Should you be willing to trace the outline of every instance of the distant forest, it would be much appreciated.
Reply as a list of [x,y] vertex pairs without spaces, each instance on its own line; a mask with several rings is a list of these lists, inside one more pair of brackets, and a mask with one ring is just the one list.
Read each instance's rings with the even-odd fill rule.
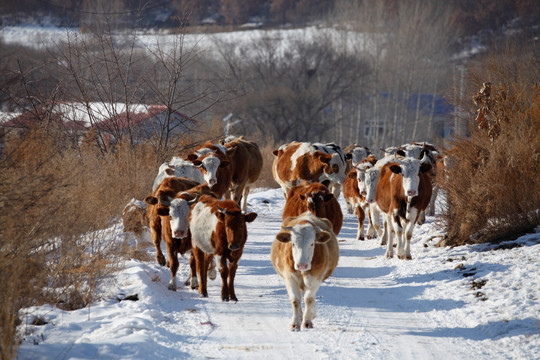
[[[120,27],[175,27],[179,25],[230,25],[235,26],[253,22],[259,26],[302,25],[331,19],[334,6],[337,0],[140,0],[136,1],[130,0],[1,0],[0,5],[0,25],[13,25],[21,23],[47,23],[60,26],[86,26],[94,14],[103,14],[120,18],[116,25]],[[520,19],[521,25],[531,25],[538,24],[540,19],[540,7],[537,0],[447,0],[444,5],[450,4],[455,11],[456,26],[465,35],[474,34],[481,30],[496,30],[516,19]],[[397,8],[398,0],[351,0],[350,3],[384,3],[387,19],[391,21]]]

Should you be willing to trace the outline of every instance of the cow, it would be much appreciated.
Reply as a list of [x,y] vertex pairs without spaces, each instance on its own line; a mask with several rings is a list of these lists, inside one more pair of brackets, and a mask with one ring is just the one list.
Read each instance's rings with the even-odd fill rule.
[[[292,306],[292,320],[289,330],[298,331],[302,328],[312,328],[316,313],[315,298],[321,283],[331,275],[337,266],[339,258],[339,249],[337,239],[332,230],[332,224],[326,219],[319,218],[308,211],[296,217],[288,217],[283,221],[281,229],[276,236],[271,249],[271,259],[276,272],[284,279],[286,287]],[[301,296],[304,290],[305,311],[302,316]]]
[[342,184],[345,177],[343,161],[341,155],[336,152],[331,154],[318,150],[310,142],[293,142],[283,145],[272,153],[275,157],[272,168],[273,176],[282,189],[285,200],[292,187],[298,185],[301,181],[305,180],[309,182],[317,182],[321,183],[326,180],[338,184]]
[[356,144],[347,146],[343,150],[346,155],[350,156],[347,161],[346,174],[348,174],[355,164],[359,164],[362,160],[371,155],[371,150],[367,147]]
[[123,229],[126,234],[132,234],[136,242],[136,246],[139,247],[142,242],[144,235],[148,229],[149,221],[147,214],[147,204],[144,202],[133,198],[123,209],[122,217]]
[[387,156],[377,161],[374,166],[366,170],[364,177],[366,193],[365,200],[369,208],[369,220],[381,239],[380,245],[387,245],[387,236],[391,236],[392,232],[389,228],[386,220],[386,216],[383,216],[383,226],[381,229],[380,220],[380,214],[381,212],[376,202],[376,192],[381,168],[386,164],[394,160],[394,155],[390,156]]
[[313,143],[313,146],[316,150],[325,152],[326,153],[332,155],[336,154],[340,156],[337,158],[339,161],[339,168],[341,172],[341,182],[337,182],[330,180],[328,187],[337,199],[340,195],[343,181],[346,175],[346,170],[348,163],[352,156],[353,155],[345,154],[341,147],[334,143],[328,143],[324,144],[320,143]]
[[[426,209],[429,203],[432,192],[430,177],[428,173],[431,169],[431,164],[426,153],[420,160],[414,158],[404,157],[399,158],[396,153],[393,161],[381,167],[376,193],[376,201],[382,212],[386,215],[388,223],[392,225],[398,241],[397,248],[397,256],[401,259],[412,259],[410,251],[410,241],[414,227],[420,212]],[[388,236],[386,255],[389,259],[393,257],[393,236]]]
[[302,182],[301,184],[292,188],[289,192],[283,211],[283,219],[294,216],[298,216],[306,211],[309,211],[318,217],[328,219],[332,224],[333,233],[337,236],[339,233],[343,223],[343,216],[339,202],[336,198],[325,185],[316,182],[311,184],[307,182]]
[[[368,155],[368,156],[350,166],[350,170],[348,166],[347,178],[346,178],[343,186],[345,187],[345,183],[348,183],[347,196],[344,189],[344,197],[346,201],[347,209],[348,213],[352,214],[356,208],[357,201],[356,200],[356,193],[365,193],[365,185],[364,181],[365,175],[365,171],[376,163],[377,159],[372,155]],[[354,184],[356,180],[358,184],[358,188],[356,190]],[[353,174],[352,171],[356,171],[356,175]],[[366,194],[362,194],[363,197]]]
[[[161,193],[156,195],[160,198],[152,197],[147,197],[147,201],[150,203],[158,204],[157,213],[162,217],[163,221],[167,221],[167,216],[169,221],[170,236],[164,236],[166,242],[172,239],[174,244],[173,249],[174,253],[170,256],[171,278],[168,289],[175,290],[177,287],[175,275],[179,265],[177,254],[183,255],[188,252],[190,253],[190,260],[189,262],[191,271],[190,276],[185,282],[185,285],[189,285],[194,290],[198,285],[196,273],[196,261],[191,250],[192,246],[191,235],[189,231],[188,220],[188,214],[191,206],[198,201],[199,196],[206,195],[217,197],[206,184],[202,184],[185,191],[180,192],[175,195],[171,193]],[[216,276],[215,269],[215,264],[213,260],[208,263],[209,277],[214,280]]]
[[174,155],[171,160],[162,164],[159,168],[158,173],[154,181],[152,190],[155,190],[165,177],[185,177],[196,181],[202,185],[205,181],[203,175],[195,166],[192,162],[188,161]]
[[202,173],[206,184],[210,186],[212,191],[221,199],[229,189],[232,177],[232,173],[229,168],[230,162],[227,153],[232,154],[235,150],[227,150],[224,146],[210,142],[206,142],[198,147],[194,153],[188,155],[186,159],[192,162]]
[[222,280],[221,301],[238,301],[235,291],[234,283],[237,267],[247,239],[247,223],[254,221],[257,216],[254,212],[246,213],[242,212],[238,204],[232,200],[220,200],[208,195],[203,195],[192,207],[188,215],[194,256],[195,256],[199,278],[199,294],[203,297],[207,297],[207,270],[211,255],[215,256]]
[[245,140],[241,137],[231,140],[227,142],[223,141],[223,145],[227,148],[227,154],[229,158],[232,175],[231,184],[229,191],[229,198],[237,202],[243,211],[247,211],[247,198],[250,189],[250,185],[257,181],[261,173],[263,165],[263,158],[258,146],[255,142]]
[[[158,212],[160,206],[158,199],[168,196],[174,197],[178,192],[187,190],[201,184],[193,180],[185,178],[169,177],[162,180],[161,184],[152,192],[152,195],[146,197],[144,201],[149,205],[148,213],[150,232],[156,251],[156,258],[158,263],[163,266],[166,265],[170,267],[170,262],[174,253],[182,253],[190,249],[186,245],[178,242],[174,242],[170,230],[170,221],[168,215],[161,216]],[[167,263],[161,249],[161,243],[162,235],[166,244],[168,255],[168,259]],[[183,250],[175,250],[175,246]],[[173,273],[172,267],[170,272]],[[175,268],[174,274],[177,272]]]

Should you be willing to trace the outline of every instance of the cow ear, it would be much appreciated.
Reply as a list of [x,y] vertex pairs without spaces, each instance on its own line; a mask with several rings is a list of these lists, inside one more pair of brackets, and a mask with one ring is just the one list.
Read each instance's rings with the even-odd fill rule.
[[349,153],[345,155],[345,159],[348,160],[352,159],[352,154]]
[[194,166],[199,167],[202,165],[202,161],[196,159],[195,158],[192,162]]
[[291,238],[291,236],[289,232],[280,231],[276,236],[276,240],[281,241],[279,242],[285,243],[290,242]]
[[313,155],[314,157],[320,159],[320,161],[324,163],[329,164],[331,159],[331,155],[325,153],[320,151],[317,151],[313,153]]
[[257,218],[258,214],[253,212],[252,212],[245,214],[245,222],[249,223],[254,221]]
[[147,204],[154,205],[158,203],[158,199],[156,197],[152,196],[147,196],[144,200]]
[[306,195],[304,194],[299,194],[300,199],[303,201],[306,199]]
[[272,154],[277,157],[279,152],[279,150],[274,150],[273,149]]
[[174,169],[174,168],[169,167],[165,169],[165,173],[168,175],[173,176],[175,174]]
[[357,178],[357,174],[355,168],[354,170],[348,173],[347,177],[351,179],[355,179]]
[[324,243],[328,242],[331,238],[331,234],[327,231],[323,230],[318,232],[317,232],[315,240],[316,243]]
[[400,174],[401,172],[401,167],[398,165],[391,165],[390,168],[391,171],[396,174]]
[[234,145],[236,146],[233,146],[229,148],[227,148],[227,155],[231,155],[235,153],[237,150],[238,146]]
[[322,181],[321,184],[327,187],[330,185],[330,180],[326,179]]
[[189,154],[186,158],[187,160],[192,161],[192,162],[198,158],[199,157],[195,154]]
[[219,167],[221,168],[229,166],[230,162],[227,160],[223,160],[219,162],[221,163],[220,164]]
[[325,194],[323,198],[325,202],[331,201],[333,197],[334,197],[332,193],[327,193],[329,194]]
[[157,214],[161,216],[168,216],[170,211],[168,207],[158,207],[157,210]]

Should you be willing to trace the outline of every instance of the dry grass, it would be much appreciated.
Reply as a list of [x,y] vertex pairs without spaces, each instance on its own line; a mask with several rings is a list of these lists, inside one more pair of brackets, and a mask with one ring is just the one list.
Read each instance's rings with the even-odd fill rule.
[[518,236],[531,230],[540,223],[540,115],[540,93],[537,85],[540,72],[534,57],[521,56],[519,59],[505,51],[503,55],[490,57],[480,70],[474,73],[470,86],[478,91],[482,82],[491,81],[493,88],[491,94],[502,93],[507,94],[495,100],[488,117],[492,122],[497,123],[495,130],[490,132],[488,127],[479,128],[474,118],[476,114],[471,111],[470,126],[470,137],[457,139],[449,153],[452,165],[446,170],[448,175],[444,185],[447,196],[447,209],[445,220],[449,237],[446,244],[457,245],[468,243],[494,242]]

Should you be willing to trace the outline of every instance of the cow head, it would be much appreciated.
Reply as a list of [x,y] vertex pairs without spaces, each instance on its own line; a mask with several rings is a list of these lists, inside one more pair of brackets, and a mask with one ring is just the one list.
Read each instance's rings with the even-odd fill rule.
[[180,239],[185,238],[188,234],[189,226],[188,217],[189,211],[192,205],[198,201],[198,196],[188,193],[184,192],[179,194],[172,200],[171,199],[168,213],[170,220],[170,225],[171,229],[172,237]]
[[325,216],[325,203],[332,200],[333,194],[323,184],[315,183],[308,187],[308,191],[299,195],[301,200],[307,202],[307,209],[316,216],[323,217]]
[[325,243],[331,239],[331,235],[328,231],[319,229],[309,222],[305,222],[291,227],[282,227],[280,232],[276,235],[276,239],[281,242],[286,243],[290,242],[292,245],[292,254],[295,270],[302,271],[310,271],[316,243]]
[[370,204],[374,203],[376,199],[376,191],[379,179],[380,169],[372,167],[365,171],[365,181],[366,193],[365,197],[367,202]]
[[366,196],[367,192],[366,183],[365,181],[366,177],[366,171],[373,166],[371,163],[364,162],[366,163],[361,163],[354,166],[357,175],[356,178],[358,186],[359,191],[362,196]]
[[390,165],[390,169],[393,173],[402,175],[402,182],[403,190],[409,201],[415,196],[418,195],[418,188],[420,180],[419,175],[420,173],[424,173],[430,170],[431,168],[428,156],[425,153],[421,160],[408,157],[398,157],[396,152],[394,156],[395,164]]
[[342,160],[341,156],[337,153],[332,154],[328,154],[321,151],[315,151],[313,154],[314,158],[319,160],[322,165],[323,173],[323,177],[328,179],[333,182],[340,184],[343,184],[345,177],[345,165]]
[[227,240],[227,246],[229,250],[234,251],[239,250],[243,248],[247,239],[247,229],[246,224],[255,220],[257,216],[257,214],[253,212],[247,213],[243,212],[235,202],[231,200],[220,201],[221,206],[218,205],[218,210],[217,217],[224,227]]
[[190,159],[193,163],[202,173],[205,181],[207,185],[212,186],[217,183],[217,173],[219,168],[227,167],[229,164],[229,160],[223,160],[219,157],[214,154],[208,154],[200,158]]
[[356,146],[351,150],[349,154],[351,155],[352,164],[357,164],[361,162],[366,157],[371,154],[371,152],[368,147],[362,146]]

